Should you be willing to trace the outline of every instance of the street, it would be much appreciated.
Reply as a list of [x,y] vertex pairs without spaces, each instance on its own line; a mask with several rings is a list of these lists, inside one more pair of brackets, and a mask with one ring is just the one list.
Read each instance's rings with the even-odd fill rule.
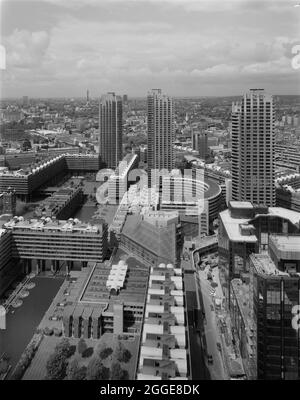
[[206,278],[206,271],[199,271],[198,273],[200,284],[201,292],[205,314],[204,325],[203,324],[205,337],[203,341],[205,343],[206,353],[212,355],[213,360],[213,364],[209,365],[208,366],[211,375],[211,379],[216,380],[223,380],[227,378],[225,373],[221,354],[217,347],[217,343],[221,341],[215,313],[214,306],[212,299],[212,288],[209,281]]
[[[198,283],[201,307],[205,314],[204,313],[203,325],[201,331],[203,347],[206,357],[205,357],[207,366],[212,380],[224,380],[228,379],[220,350],[218,349],[217,344],[221,342],[220,332],[217,323],[215,307],[212,294],[215,293],[216,297],[223,298],[223,294],[219,280],[218,271],[217,267],[212,269],[212,282],[207,279],[207,275],[209,271],[209,267],[207,265],[204,270],[202,270],[196,267],[197,285]],[[213,362],[209,364],[207,360],[207,355],[211,355]],[[214,289],[211,285],[213,280],[217,285]]]

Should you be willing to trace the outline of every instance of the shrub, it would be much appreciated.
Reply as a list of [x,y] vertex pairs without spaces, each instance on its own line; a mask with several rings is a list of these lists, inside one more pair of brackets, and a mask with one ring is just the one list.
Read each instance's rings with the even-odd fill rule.
[[6,372],[8,368],[9,364],[7,360],[3,359],[4,360],[0,361],[0,374],[2,374],[6,373]]
[[129,376],[127,371],[122,369],[120,363],[118,362],[114,362],[111,366],[110,375],[110,379],[113,380],[128,380]]
[[66,375],[67,365],[66,359],[62,353],[55,353],[51,355],[50,356],[47,362],[46,367],[47,372],[46,379],[55,380],[62,380],[64,379]]
[[78,370],[75,374],[73,378],[73,380],[85,380],[86,378],[87,367],[85,366],[83,366],[78,369]]
[[54,328],[54,335],[58,337],[60,337],[62,334],[62,330],[58,328]]
[[45,335],[50,336],[53,334],[53,329],[51,329],[47,327],[45,327],[44,330],[43,329]]
[[92,356],[94,351],[93,348],[94,347],[89,347],[85,349],[82,353],[82,357],[84,358],[88,358]]
[[74,359],[74,360],[70,362],[67,368],[67,379],[70,380],[84,380],[86,377],[86,372],[87,368],[85,366],[81,367],[80,368],[79,363],[77,359]]
[[130,360],[132,356],[130,351],[127,349],[126,348],[123,352],[123,355],[122,362],[126,363],[130,361],[128,360]]
[[39,335],[35,335],[35,336],[26,348],[21,356],[19,361],[12,375],[11,379],[16,380],[21,380],[26,370],[30,364],[34,356],[36,351],[40,344],[44,335],[40,334]]
[[105,367],[104,366],[99,358],[93,357],[90,361],[87,367],[86,376],[88,381],[89,380],[105,380],[109,378],[109,369]]
[[131,354],[129,350],[125,348],[125,347],[120,341],[117,345],[117,346],[114,353],[114,358],[120,362],[122,362],[127,363],[130,359],[131,358]]
[[105,359],[110,356],[113,352],[113,349],[111,347],[107,347],[107,348],[102,349],[99,353],[100,358],[104,360]]
[[65,338],[55,346],[55,354],[60,354],[66,359],[70,357],[74,354],[76,350],[76,346],[71,346],[69,340]]
[[77,348],[79,354],[81,354],[87,349],[87,345],[84,339],[82,338],[81,338],[78,343]]

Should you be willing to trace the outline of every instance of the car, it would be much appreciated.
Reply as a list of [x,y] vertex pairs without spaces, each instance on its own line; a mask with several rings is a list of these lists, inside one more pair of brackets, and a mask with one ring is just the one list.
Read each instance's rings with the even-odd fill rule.
[[222,350],[221,345],[218,341],[217,346],[217,348],[220,352]]
[[213,364],[213,359],[212,355],[207,355],[208,364]]

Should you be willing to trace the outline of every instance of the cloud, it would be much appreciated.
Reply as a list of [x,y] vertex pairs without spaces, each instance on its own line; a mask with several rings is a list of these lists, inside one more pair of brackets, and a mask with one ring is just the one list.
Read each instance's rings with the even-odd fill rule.
[[[80,10],[76,13],[69,3],[74,4],[74,0],[65,3],[67,11],[62,13],[61,8],[57,9],[57,17],[50,30],[32,31],[25,29],[16,29],[4,39],[7,47],[8,68],[4,77],[4,83],[7,93],[20,93],[20,90],[35,94],[78,95],[88,86],[97,94],[112,90],[143,96],[151,86],[161,86],[173,94],[184,95],[201,93],[203,86],[213,93],[222,86],[223,93],[226,82],[231,82],[226,91],[243,90],[245,84],[257,80],[273,85],[272,92],[282,91],[285,83],[287,92],[295,87],[295,74],[291,67],[289,52],[293,43],[297,42],[297,36],[293,10],[289,11],[285,3],[263,1],[258,4],[252,1],[228,1],[164,0],[130,1],[106,0],[102,1],[80,0]],[[48,0],[54,5],[63,3],[57,0]],[[46,15],[40,24],[49,22]],[[149,3],[154,5],[150,8],[144,8]],[[26,18],[34,18],[29,13]],[[21,90],[18,82],[22,82]]]
[[6,49],[7,53],[7,68],[29,68],[34,67],[38,65],[42,62],[44,56],[49,45],[49,35],[44,31],[35,32],[31,32],[23,30],[16,30],[9,37],[4,40],[4,45]]

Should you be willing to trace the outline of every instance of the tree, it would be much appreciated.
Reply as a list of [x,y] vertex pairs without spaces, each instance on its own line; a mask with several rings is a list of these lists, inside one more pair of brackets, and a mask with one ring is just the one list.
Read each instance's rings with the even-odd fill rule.
[[97,348],[97,353],[102,360],[106,359],[109,356],[113,353],[113,350],[110,346],[109,348],[105,342],[100,342],[100,343]]
[[84,339],[82,338],[81,338],[78,343],[77,347],[78,353],[82,355],[83,352],[87,349],[87,345]]
[[109,378],[109,369],[105,367],[104,366],[99,358],[93,357],[90,361],[87,367],[86,376],[87,380],[105,380]]
[[113,349],[110,347],[106,347],[108,348],[105,348],[99,352],[99,355],[102,360],[106,359],[108,357],[113,353]]
[[87,368],[84,366],[80,367],[79,364],[78,359],[75,358],[75,359],[71,361],[68,365],[67,370],[67,379],[70,380],[84,380],[86,377],[86,372]]
[[125,348],[125,346],[120,342],[118,342],[117,346],[114,353],[114,358],[120,362],[122,362],[126,363],[130,360],[131,356],[131,354],[129,350]]
[[47,372],[46,379],[53,380],[62,380],[64,379],[66,375],[67,365],[66,358],[60,353],[54,353],[52,354],[51,354],[47,362],[46,367]]
[[113,380],[128,380],[128,372],[122,368],[119,362],[114,362],[111,366],[110,375],[110,379]]
[[85,349],[82,353],[82,357],[84,358],[88,358],[92,356],[94,351],[93,347],[89,347]]
[[56,345],[55,350],[55,354],[61,355],[66,359],[72,356],[74,353],[76,349],[76,347],[75,346],[71,346],[69,340],[66,338],[64,338]]
[[0,362],[0,374],[4,374],[7,370],[9,366],[8,360],[4,359],[3,358]]

